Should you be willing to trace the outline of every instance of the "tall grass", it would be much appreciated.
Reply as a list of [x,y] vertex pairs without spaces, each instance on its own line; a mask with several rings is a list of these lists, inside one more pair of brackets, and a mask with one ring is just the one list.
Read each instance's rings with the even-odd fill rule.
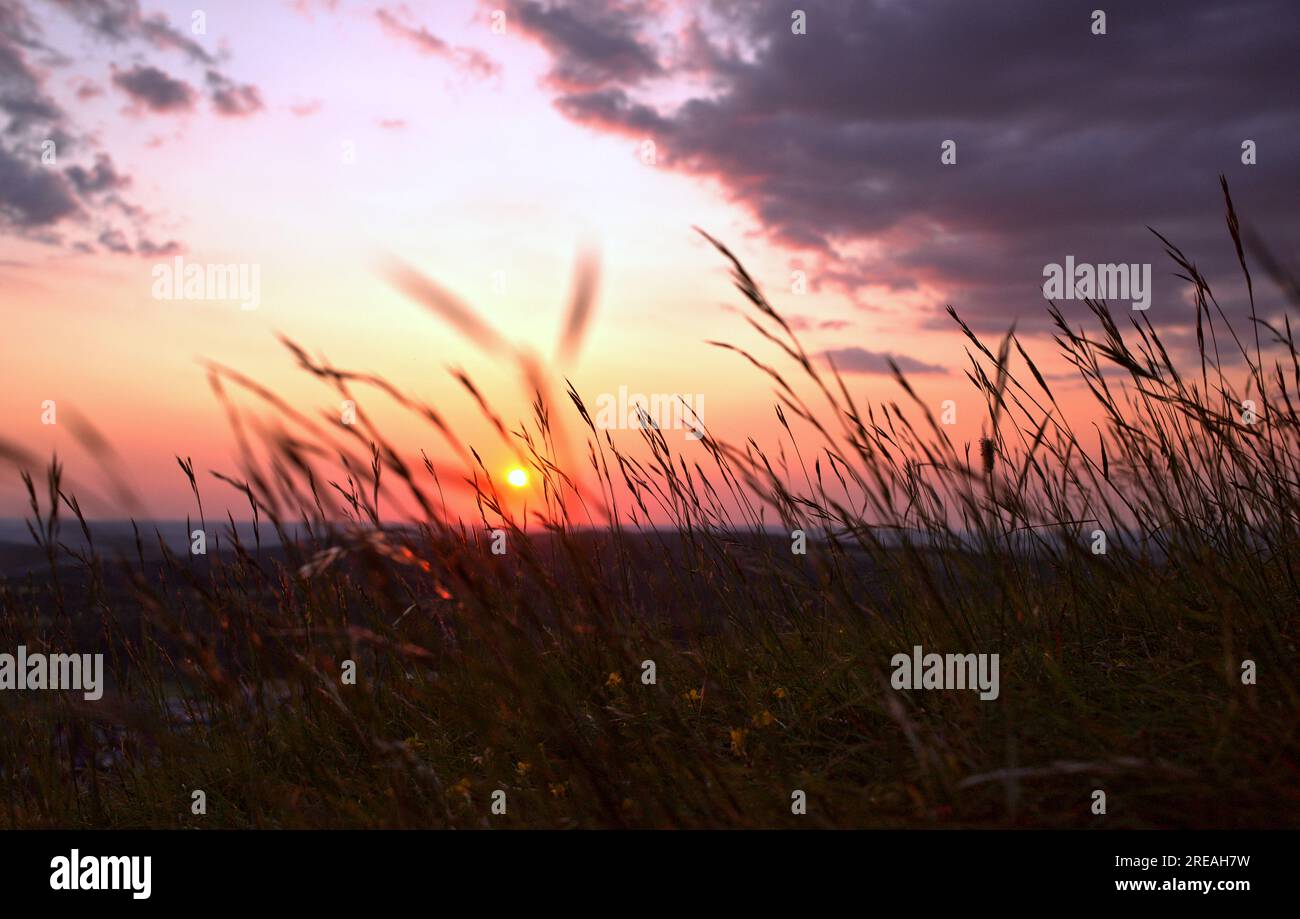
[[[969,342],[966,380],[986,415],[982,441],[959,444],[897,369],[900,400],[858,406],[838,373],[816,361],[738,259],[715,240],[776,364],[725,343],[774,385],[781,436],[775,444],[726,444],[707,430],[678,450],[662,430],[644,429],[634,450],[598,428],[579,392],[559,392],[542,362],[510,350],[481,317],[411,269],[395,264],[389,277],[485,348],[516,361],[533,397],[531,418],[511,429],[464,373],[457,377],[537,483],[529,520],[519,518],[487,467],[438,412],[378,377],[338,369],[285,342],[303,368],[346,397],[376,389],[428,423],[440,442],[414,464],[361,411],[354,426],[308,416],[244,375],[214,364],[209,375],[243,452],[239,475],[212,473],[243,493],[253,518],[280,534],[275,548],[203,516],[204,476],[178,457],[195,495],[196,527],[223,532],[206,557],[174,555],[160,537],[154,564],[139,533],[135,558],[105,558],[56,462],[41,487],[24,472],[43,568],[0,583],[0,649],[107,652],[114,690],[97,704],[72,693],[6,693],[0,706],[0,824],[11,826],[281,827],[760,826],[1295,826],[1300,823],[1297,664],[1300,355],[1289,326],[1258,317],[1239,224],[1224,183],[1228,225],[1250,303],[1249,328],[1236,330],[1193,262],[1164,242],[1195,297],[1197,353],[1191,365],[1175,361],[1144,312],[1123,321],[1097,300],[1080,327],[1052,306],[1055,346],[1093,396],[1098,424],[1073,423],[1016,333],[986,343],[951,310]],[[928,651],[1001,654],[1001,696],[986,703],[970,692],[891,689],[890,658],[919,644]],[[562,352],[571,353],[591,305],[594,267],[583,266]],[[470,523],[447,511],[447,490],[468,489],[479,516]],[[1297,289],[1278,262],[1261,249],[1259,258],[1285,291]],[[236,391],[252,396],[277,422],[237,409]],[[61,546],[68,515],[81,528],[83,550]],[[491,553],[491,529],[506,532],[506,555]],[[807,555],[792,554],[792,530],[807,533]],[[807,815],[791,814],[793,791],[807,793]],[[207,814],[191,813],[192,790],[206,792]],[[343,660],[356,663],[356,685],[341,681]],[[1257,683],[1242,683],[1242,661],[1254,661]],[[491,813],[493,792],[505,791],[506,814]],[[1096,789],[1107,792],[1107,814],[1092,811]]]

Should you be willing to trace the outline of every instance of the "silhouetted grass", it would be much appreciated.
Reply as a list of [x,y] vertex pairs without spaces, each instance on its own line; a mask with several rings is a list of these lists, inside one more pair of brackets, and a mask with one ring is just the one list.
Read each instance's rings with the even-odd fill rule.
[[[1102,422],[1074,427],[1016,334],[986,344],[952,312],[969,339],[967,381],[987,417],[979,444],[958,444],[899,372],[900,401],[856,406],[837,373],[821,369],[739,261],[715,240],[780,366],[728,344],[774,384],[783,436],[776,444],[725,444],[708,433],[678,449],[658,430],[644,430],[634,452],[598,428],[576,390],[556,399],[543,362],[513,350],[470,309],[404,265],[389,269],[393,280],[486,348],[515,361],[533,398],[532,418],[511,430],[464,373],[457,377],[534,478],[529,521],[517,520],[489,471],[439,413],[378,377],[336,369],[286,341],[304,369],[359,405],[356,425],[306,415],[233,369],[209,368],[245,457],[239,476],[216,475],[244,493],[253,518],[282,534],[277,548],[241,541],[234,527],[203,518],[204,476],[179,459],[210,537],[208,557],[175,556],[159,538],[141,533],[135,558],[105,558],[55,462],[42,489],[27,472],[33,536],[44,562],[29,578],[0,581],[0,650],[107,651],[114,689],[96,704],[75,693],[5,693],[0,706],[0,824],[11,826],[287,827],[754,826],[1296,826],[1300,821],[1297,667],[1300,355],[1291,332],[1258,318],[1239,228],[1225,185],[1229,227],[1251,298],[1251,329],[1235,331],[1197,268],[1170,242],[1166,248],[1195,293],[1198,356],[1193,367],[1175,363],[1144,312],[1122,322],[1103,302],[1089,301],[1086,328],[1053,309],[1056,345],[1091,392]],[[928,651],[1001,654],[1001,695],[891,689],[890,658],[919,644]],[[378,390],[427,422],[440,440],[416,466],[371,423],[354,391]],[[592,304],[595,267],[583,262],[560,353],[571,356]],[[450,489],[469,491],[481,517],[468,523],[446,512]],[[238,390],[280,419],[271,425],[237,409]],[[89,550],[59,548],[70,514]],[[791,530],[808,533],[807,556],[791,554]],[[191,814],[191,790],[207,792],[207,815]],[[793,790],[808,794],[807,816],[791,815]],[[1289,291],[1284,269],[1264,252],[1259,259]],[[493,529],[506,532],[507,555],[491,554]],[[1091,812],[1093,790],[1107,792],[1106,816]],[[357,685],[341,682],[342,661],[356,662]],[[1258,684],[1242,684],[1244,659],[1256,662]],[[493,791],[506,792],[507,814],[491,814]],[[1094,530],[1106,533],[1107,553],[1093,554]],[[644,661],[655,662],[655,683],[642,682]],[[411,507],[414,525],[387,515]]]

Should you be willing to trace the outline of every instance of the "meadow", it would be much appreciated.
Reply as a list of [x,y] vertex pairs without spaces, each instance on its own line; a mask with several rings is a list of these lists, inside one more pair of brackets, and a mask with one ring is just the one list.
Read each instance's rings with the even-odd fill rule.
[[[461,461],[480,516],[468,522],[446,512],[443,465],[412,461],[360,412],[355,424],[321,423],[234,370],[211,368],[246,458],[240,474],[213,473],[244,493],[257,531],[206,518],[201,499],[215,480],[178,456],[196,498],[191,528],[212,535],[198,556],[142,528],[127,551],[100,546],[57,462],[23,472],[31,504],[28,572],[0,579],[0,650],[104,652],[111,689],[94,703],[73,692],[0,695],[0,827],[791,827],[1300,827],[1300,697],[1296,670],[1300,617],[1300,356],[1290,326],[1258,316],[1246,251],[1299,306],[1300,286],[1260,244],[1247,247],[1225,183],[1226,241],[1238,254],[1251,315],[1233,324],[1190,257],[1160,237],[1195,299],[1197,358],[1174,361],[1145,312],[1119,312],[1094,299],[1078,323],[1051,306],[1055,346],[1090,392],[1103,423],[1074,425],[1016,332],[986,342],[951,311],[967,338],[966,401],[987,413],[984,439],[955,444],[937,415],[896,372],[897,400],[858,405],[835,370],[809,356],[784,316],[721,241],[750,322],[779,363],[728,343],[738,361],[772,385],[785,439],[769,444],[677,439],[647,428],[635,450],[613,439],[574,389],[556,393],[541,368],[520,363],[535,386],[531,417],[511,427],[484,401],[481,408],[525,462],[537,495],[527,520],[516,519],[495,477],[435,410],[380,378],[325,365],[286,341],[301,366],[346,399],[377,390],[425,420],[441,454]],[[918,646],[941,653],[1000,655],[1000,693],[892,687],[890,660]],[[492,340],[482,321],[412,275],[395,272],[400,284],[473,337]],[[234,407],[236,390],[282,418],[283,426],[247,425]],[[31,467],[20,446],[0,445],[7,456]],[[386,516],[397,505],[416,509],[415,520]]]

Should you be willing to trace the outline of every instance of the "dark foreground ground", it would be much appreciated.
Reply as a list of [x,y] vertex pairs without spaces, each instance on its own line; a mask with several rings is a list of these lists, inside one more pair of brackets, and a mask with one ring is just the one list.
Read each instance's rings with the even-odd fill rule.
[[[220,544],[207,557],[177,555],[154,539],[105,540],[96,563],[57,558],[57,579],[40,550],[10,545],[0,556],[0,647],[105,653],[110,687],[96,703],[69,692],[5,693],[0,736],[1,823],[11,826],[875,826],[1272,827],[1300,825],[1296,706],[1283,662],[1295,660],[1294,616],[1251,634],[1229,624],[1232,607],[1176,602],[1189,580],[1174,563],[1146,568],[1151,598],[1090,605],[1118,585],[1101,564],[1084,557],[1073,571],[1050,571],[1008,555],[999,570],[960,552],[893,548],[878,554],[814,540],[805,556],[791,555],[789,539],[749,534],[518,535],[503,558],[482,543],[397,532],[306,546]],[[1000,696],[981,702],[974,691],[892,688],[890,658],[916,644],[933,651],[999,653]],[[1243,658],[1256,659],[1257,681],[1242,683]]]

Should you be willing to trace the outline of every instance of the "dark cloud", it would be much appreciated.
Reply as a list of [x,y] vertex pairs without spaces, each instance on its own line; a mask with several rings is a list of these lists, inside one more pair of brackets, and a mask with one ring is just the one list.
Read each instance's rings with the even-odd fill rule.
[[183,251],[183,247],[176,240],[170,240],[165,243],[158,244],[146,238],[142,238],[137,245],[136,252],[140,255],[146,257],[164,257],[179,254]]
[[57,170],[41,165],[39,156],[22,157],[0,147],[0,225],[21,232],[50,227],[64,219],[80,214],[82,209],[69,181]]
[[936,365],[923,362],[914,358],[889,352],[880,352],[870,351],[856,346],[837,349],[829,349],[821,353],[822,357],[830,361],[841,373],[852,374],[892,374],[890,364],[891,360],[904,374],[942,374],[948,372],[946,368]]
[[22,134],[39,125],[53,123],[62,119],[63,115],[61,108],[42,95],[10,94],[0,94],[0,109],[11,118],[5,132],[12,134]]
[[65,169],[65,173],[81,196],[91,196],[124,188],[130,184],[130,177],[120,174],[115,168],[110,156],[101,153],[96,155],[94,166],[88,170],[76,164]]
[[[661,10],[629,3],[512,3],[515,23],[551,51],[559,111],[595,129],[654,139],[661,165],[717,180],[761,221],[774,242],[805,252],[819,272],[809,282],[830,283],[855,295],[877,286],[892,291],[928,291],[921,323],[951,328],[942,306],[950,301],[980,329],[1003,328],[1015,318],[1042,319],[1043,266],[1069,255],[1086,262],[1152,262],[1155,322],[1186,323],[1193,317],[1160,244],[1145,227],[1156,227],[1196,260],[1231,309],[1240,305],[1240,281],[1223,223],[1218,173],[1228,174],[1239,213],[1285,244],[1297,241],[1294,180],[1300,173],[1300,116],[1299,6],[1290,0],[1126,4],[1110,11],[1106,35],[1091,34],[1092,3],[1015,0],[990,5],[946,0],[801,0],[808,34],[791,34],[791,6],[751,0],[718,0],[680,7],[692,22],[684,32],[660,29]],[[1241,164],[1241,143],[1248,138],[1258,143],[1259,166]],[[957,165],[941,165],[940,146],[949,138],[957,143]]]
[[216,62],[216,58],[207,51],[202,45],[171,26],[162,15],[157,15],[140,21],[140,33],[156,47],[163,49],[176,49],[181,51],[195,63],[209,65]]
[[54,245],[62,243],[62,237],[55,229],[60,222],[86,216],[71,180],[56,168],[58,157],[74,147],[74,140],[64,126],[67,116],[46,92],[42,73],[30,64],[29,55],[48,54],[37,23],[24,3],[0,1],[0,115],[5,120],[0,135],[0,232]]
[[216,60],[202,45],[179,29],[170,24],[164,15],[143,16],[138,0],[53,0],[54,4],[74,18],[94,36],[115,44],[126,44],[137,39],[143,39],[156,48],[178,50],[196,63],[211,65]]
[[155,258],[171,256],[182,253],[183,247],[172,239],[164,243],[156,243],[147,237],[141,236],[133,247],[126,234],[121,230],[114,228],[106,228],[98,235],[98,241],[105,251],[115,254]]
[[639,34],[654,8],[641,4],[543,3],[532,0],[515,0],[507,5],[510,21],[552,53],[554,66],[549,78],[555,85],[570,91],[584,91],[598,89],[612,83],[635,84],[664,72],[654,47]]
[[637,136],[654,135],[667,135],[673,131],[674,123],[649,106],[632,102],[627,93],[618,87],[564,95],[555,100],[557,107],[574,121],[585,123],[598,128]]
[[186,112],[193,109],[195,95],[194,90],[185,82],[171,77],[159,69],[151,66],[137,65],[129,70],[113,72],[112,82],[127,93],[133,100],[158,113]]
[[[174,25],[163,14],[143,15],[137,0],[55,0],[59,5],[99,39],[115,44],[145,43],[156,49],[177,51],[191,63],[204,65],[214,110],[220,115],[230,117],[248,116],[264,109],[261,95],[256,86],[236,83],[214,68],[219,59],[193,37]],[[188,111],[193,107],[194,91],[185,83],[150,66],[133,68],[124,75],[115,73],[114,83],[126,90],[137,100],[156,112]],[[184,24],[187,28],[192,20],[187,17]]]
[[385,32],[413,46],[422,54],[437,56],[448,60],[464,71],[483,78],[490,77],[498,73],[500,68],[496,62],[482,51],[470,47],[452,46],[422,26],[411,24],[409,11],[402,7],[398,13],[383,7],[374,13]]
[[237,85],[216,71],[208,71],[207,80],[211,93],[213,105],[218,113],[227,117],[242,117],[254,114],[264,108],[258,89],[252,85]]
[[28,61],[28,54],[49,51],[38,37],[38,28],[29,11],[20,3],[0,2],[0,111],[9,117],[4,134],[15,136],[64,118],[63,110],[45,93],[41,78]]
[[103,247],[110,252],[118,254],[129,254],[133,251],[125,236],[120,230],[112,229],[106,229],[100,233],[98,240]]

